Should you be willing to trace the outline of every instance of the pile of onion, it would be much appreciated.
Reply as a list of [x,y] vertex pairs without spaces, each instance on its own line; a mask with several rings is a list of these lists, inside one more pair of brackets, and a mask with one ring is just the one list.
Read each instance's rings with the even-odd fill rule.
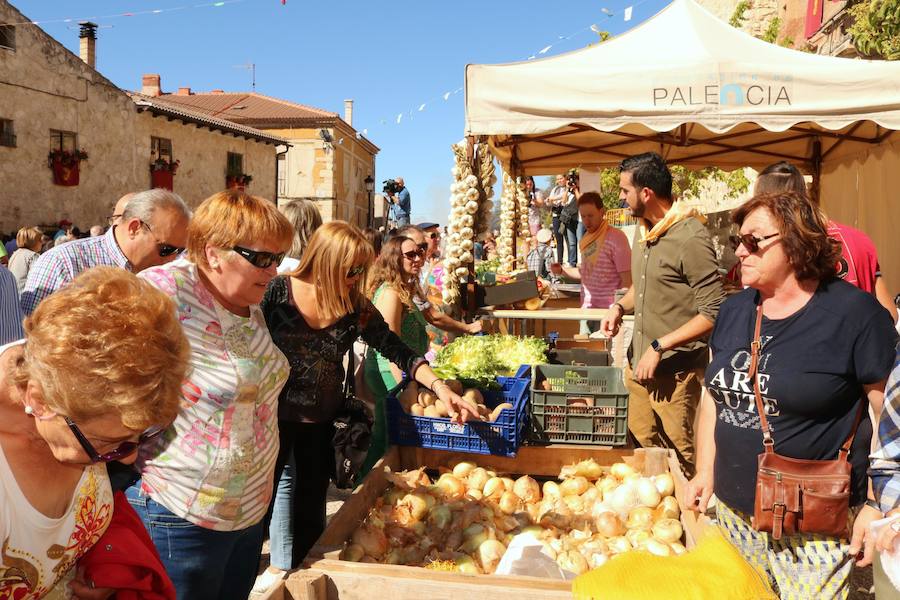
[[674,481],[669,473],[646,478],[625,463],[617,463],[606,469],[590,459],[563,468],[559,480],[540,483],[526,474],[514,479],[465,461],[443,470],[435,481],[423,469],[386,474],[391,483],[348,542],[340,557],[348,561],[406,565],[471,573],[493,573],[512,539],[519,534],[531,535],[541,542],[544,553],[556,560],[563,569],[578,574],[603,565],[617,554],[637,550],[663,556],[685,553],[679,506],[674,496]]

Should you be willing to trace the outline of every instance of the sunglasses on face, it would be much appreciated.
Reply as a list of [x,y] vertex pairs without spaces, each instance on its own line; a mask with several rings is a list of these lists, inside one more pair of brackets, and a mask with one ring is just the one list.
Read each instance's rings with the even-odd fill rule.
[[353,278],[363,274],[366,268],[364,264],[350,268],[347,273],[347,278]]
[[97,451],[91,443],[74,422],[69,417],[65,416],[63,418],[78,441],[92,462],[92,463],[109,462],[124,458],[132,454],[138,449],[140,445],[158,436],[165,430],[161,428],[154,428],[140,435],[138,441],[126,441],[121,443],[118,447],[111,451],[101,455]]
[[743,245],[749,253],[756,253],[759,249],[759,244],[764,241],[770,239],[779,235],[779,233],[775,233],[759,238],[749,233],[747,234],[730,236],[730,239],[733,249],[737,249],[739,245]]
[[[171,256],[174,254],[179,254],[185,251],[185,247],[179,247],[157,240],[154,235],[154,239],[157,246],[158,257],[166,257]],[[141,225],[147,229],[152,235],[153,231],[148,223],[142,221]],[[117,217],[117,215],[112,215],[111,219]]]
[[421,243],[423,244],[418,244],[417,247],[424,252],[428,253],[427,252],[428,248],[428,243]]
[[280,264],[286,253],[275,253],[263,251],[256,251],[238,246],[230,248],[254,266],[261,269],[265,269],[274,264]]
[[425,254],[425,249],[419,247],[415,250],[402,253],[408,260],[413,261],[419,259],[424,258]]
[[429,234],[429,238],[432,239],[438,239],[441,237],[440,233],[436,232],[433,232]]

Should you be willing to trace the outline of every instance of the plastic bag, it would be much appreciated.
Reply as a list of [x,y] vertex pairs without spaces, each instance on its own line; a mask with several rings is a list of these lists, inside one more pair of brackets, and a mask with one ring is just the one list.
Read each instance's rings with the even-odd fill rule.
[[[879,557],[884,571],[895,588],[900,590],[900,536],[895,537],[893,548],[891,552],[879,552]],[[871,534],[877,538],[883,529],[890,526],[895,521],[900,520],[900,517],[896,516],[874,521],[870,523]]]

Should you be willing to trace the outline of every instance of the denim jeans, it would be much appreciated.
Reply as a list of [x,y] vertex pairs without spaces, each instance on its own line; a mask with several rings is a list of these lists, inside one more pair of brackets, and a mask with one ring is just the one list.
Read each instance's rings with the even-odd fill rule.
[[558,215],[554,213],[552,219],[552,232],[556,243],[557,259],[557,263],[562,264],[564,255],[564,245],[565,235],[560,232],[561,221]]
[[574,222],[567,225],[565,230],[568,253],[568,264],[572,267],[576,267],[578,259],[578,234],[577,234],[579,222]]
[[293,499],[296,489],[296,469],[292,451],[287,463],[284,467],[276,483],[271,518],[268,529],[270,542],[270,565],[285,571],[292,569],[293,527]]
[[148,496],[141,495],[139,481],[126,490],[126,496],[145,526],[175,587],[178,600],[247,600],[257,575],[263,539],[263,525],[259,523],[245,529],[233,531],[217,531],[201,527],[177,516]]

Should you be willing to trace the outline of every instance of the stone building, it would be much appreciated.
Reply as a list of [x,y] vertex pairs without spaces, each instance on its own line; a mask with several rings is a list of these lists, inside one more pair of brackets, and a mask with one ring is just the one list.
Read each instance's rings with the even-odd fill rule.
[[[273,134],[185,110],[175,111],[138,95],[129,95],[94,69],[97,48],[96,27],[86,22],[81,29],[81,59],[52,38],[5,0],[0,0],[0,232],[10,232],[26,225],[51,225],[66,217],[84,230],[95,224],[104,224],[114,202],[126,192],[147,189],[151,184],[150,163],[161,156],[180,160],[180,167],[173,178],[174,190],[193,206],[206,197],[225,188],[227,166],[240,154],[245,172],[255,175],[248,190],[261,196],[275,199],[276,149],[286,149],[285,141]],[[72,167],[59,161],[60,151],[84,150],[88,158],[78,163],[76,186]],[[57,161],[51,161],[51,152],[56,151]]]
[[[255,128],[288,140],[291,148],[278,156],[278,182],[277,197],[279,202],[300,198],[315,199],[325,222],[335,219],[347,220],[361,227],[366,226],[369,200],[364,183],[366,176],[375,176],[375,157],[380,149],[352,127],[353,100],[345,100],[343,119],[336,113],[252,92],[228,93],[220,90],[198,93],[182,86],[177,92],[166,94],[159,90],[156,101],[172,106],[179,106],[220,119]],[[375,217],[380,215],[383,204],[373,199]],[[150,95],[157,90],[144,90]]]

